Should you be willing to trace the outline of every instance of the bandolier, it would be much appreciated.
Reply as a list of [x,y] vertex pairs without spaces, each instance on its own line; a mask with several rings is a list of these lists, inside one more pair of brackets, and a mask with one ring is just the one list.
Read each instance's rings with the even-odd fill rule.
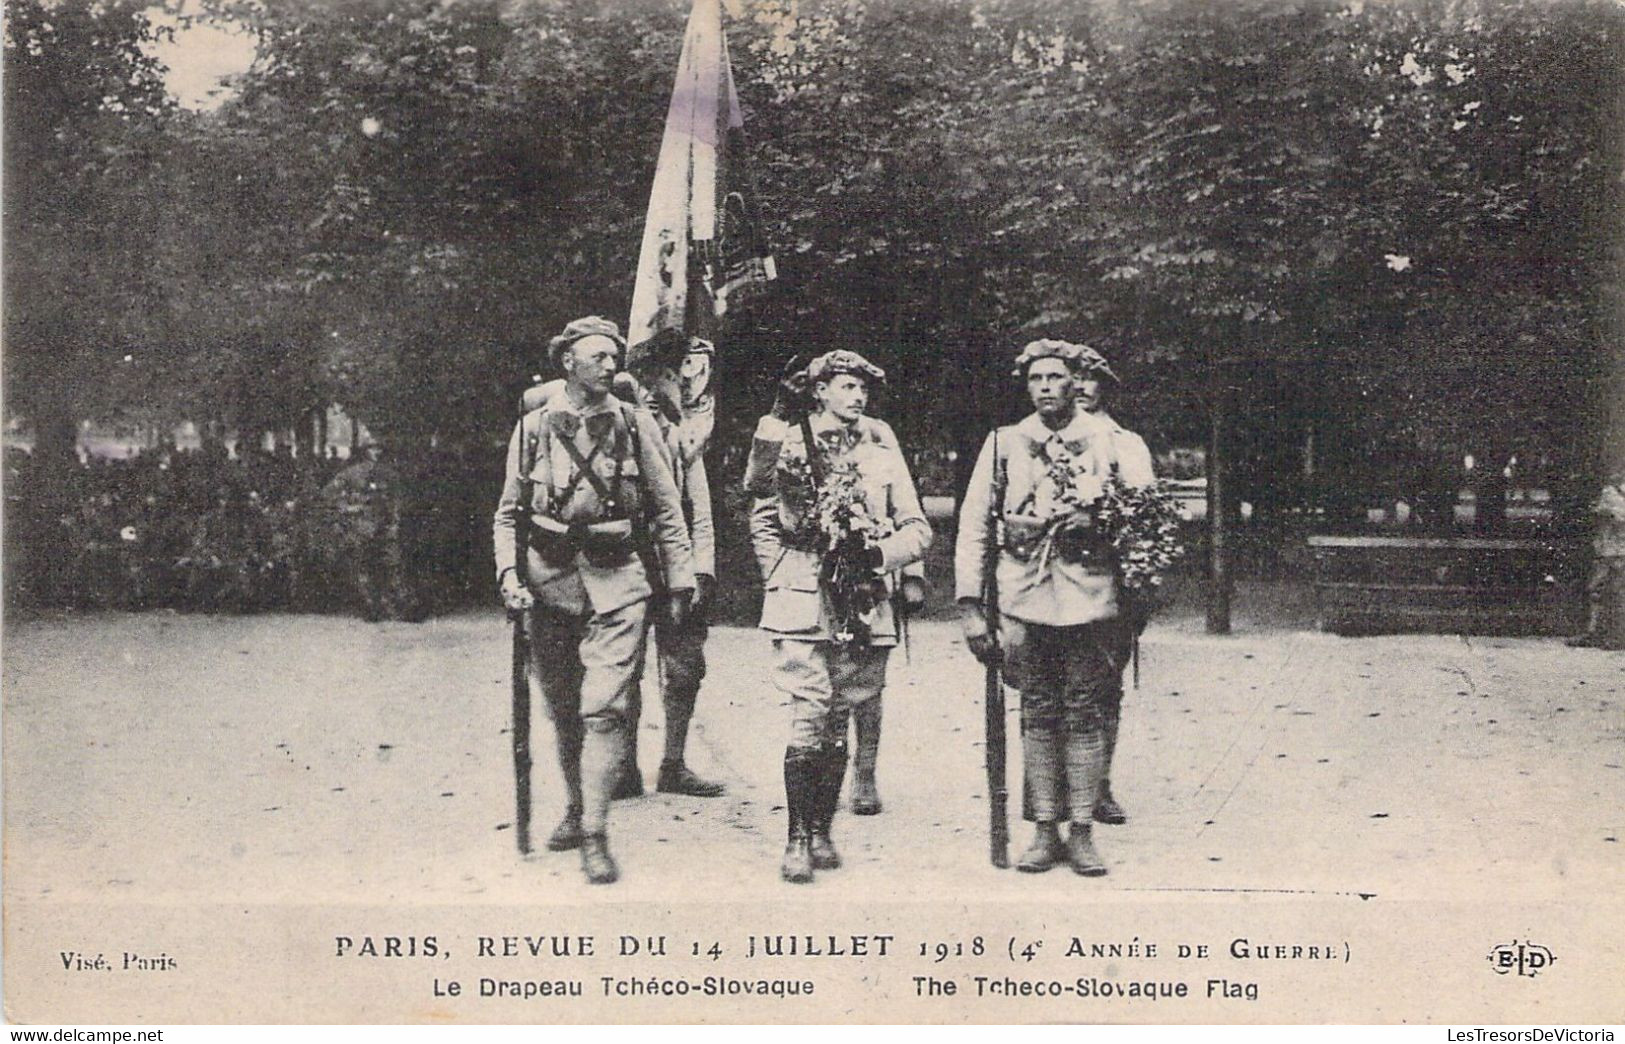
[[[552,346],[570,378],[565,393],[522,417],[510,441],[505,487],[492,523],[497,574],[509,609],[524,611],[530,654],[528,677],[533,700],[544,700],[553,722],[568,799],[564,817],[547,842],[550,850],[580,849],[588,880],[604,884],[619,877],[606,838],[608,804],[624,763],[630,698],[645,652],[650,601],[658,588],[668,592],[674,613],[683,613],[694,584],[691,550],[675,484],[653,418],[607,394],[622,344],[616,326],[593,316],[571,324]],[[529,535],[521,548],[520,529]]]

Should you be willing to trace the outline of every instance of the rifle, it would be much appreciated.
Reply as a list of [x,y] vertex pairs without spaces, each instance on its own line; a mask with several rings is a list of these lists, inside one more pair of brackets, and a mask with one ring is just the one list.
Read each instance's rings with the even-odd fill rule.
[[984,551],[983,605],[987,633],[993,644],[985,666],[985,688],[984,692],[986,769],[989,794],[989,851],[991,864],[1000,869],[1008,867],[1009,832],[1007,810],[1005,699],[1000,671],[1002,651],[999,641],[1000,614],[996,573],[1000,554],[999,527],[1002,521],[1002,504],[1004,497],[1004,481],[999,459],[997,427],[992,439],[994,496],[991,501]]
[[[512,713],[511,733],[515,778],[516,816],[515,821],[517,849],[522,856],[531,853],[531,713],[530,689],[528,679],[528,640],[523,609],[509,612],[512,625],[512,666],[511,679]],[[523,431],[523,421],[521,427],[520,498],[515,520],[516,574],[522,585],[528,587],[526,572],[529,550],[529,533],[532,490],[529,476],[531,468],[523,448],[530,445],[530,437]]]
[[528,642],[524,622],[524,610],[510,612],[512,623],[512,743],[515,774],[516,802],[516,841],[520,855],[529,855],[532,849],[530,836],[531,814],[530,696],[528,681]]

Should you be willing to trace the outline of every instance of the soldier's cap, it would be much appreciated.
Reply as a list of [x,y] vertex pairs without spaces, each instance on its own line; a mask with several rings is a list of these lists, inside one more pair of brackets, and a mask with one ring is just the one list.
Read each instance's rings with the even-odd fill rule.
[[624,350],[626,345],[618,326],[614,321],[595,315],[574,320],[566,326],[561,334],[551,339],[548,346],[548,356],[555,365],[559,364],[564,351],[582,339],[593,336],[603,336],[613,341],[619,349]]
[[687,335],[675,329],[666,329],[632,347],[631,354],[639,361],[629,365],[645,371],[667,367],[679,369],[688,355],[696,353],[715,354],[715,347],[713,343],[700,337]]
[[808,381],[814,384],[842,375],[852,375],[871,383],[882,384],[886,381],[885,371],[857,353],[847,350],[835,350],[815,358],[808,365],[806,370]]
[[1084,375],[1095,373],[1102,374],[1115,382],[1121,382],[1101,353],[1091,347],[1057,339],[1041,339],[1027,343],[1016,359],[1012,373],[1016,376],[1024,376],[1030,365],[1041,359],[1056,358],[1063,360],[1074,373]]

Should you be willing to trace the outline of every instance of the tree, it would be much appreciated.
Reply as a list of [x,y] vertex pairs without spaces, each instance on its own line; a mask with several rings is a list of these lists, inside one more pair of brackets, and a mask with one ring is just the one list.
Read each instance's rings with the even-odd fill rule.
[[157,65],[142,47],[157,33],[144,13],[148,4],[116,0],[95,4],[20,0],[7,6],[4,82],[6,288],[4,371],[12,410],[33,420],[40,454],[59,457],[72,451],[79,419],[125,404],[128,370],[141,359],[132,349],[146,341],[150,325],[148,306],[155,295],[149,264],[160,229],[150,202],[160,181],[169,123],[174,112]]

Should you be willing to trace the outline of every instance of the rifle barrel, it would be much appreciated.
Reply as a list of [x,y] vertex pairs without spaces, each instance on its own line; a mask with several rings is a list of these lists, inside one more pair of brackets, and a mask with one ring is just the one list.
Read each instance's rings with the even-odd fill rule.
[[527,641],[522,613],[513,613],[512,711],[512,746],[515,774],[516,828],[516,843],[521,856],[531,853],[531,752],[530,696],[527,675],[528,670]]
[[1004,492],[1002,467],[999,459],[998,430],[996,426],[992,436],[993,459],[991,463],[994,494],[990,501],[983,553],[983,603],[986,631],[994,649],[986,666],[984,699],[986,768],[989,794],[989,852],[992,865],[1001,869],[1009,866],[1008,852],[1009,834],[1007,810],[1008,801],[1006,755],[1007,740],[1005,724],[1004,690],[1000,673],[1003,650],[1000,638],[1000,612],[997,577],[1000,550],[999,529],[1002,519]]
[[1006,767],[1006,743],[1003,690],[998,664],[988,664],[985,676],[986,760],[989,794],[989,854],[992,865],[999,868],[1008,867],[1008,835]]

